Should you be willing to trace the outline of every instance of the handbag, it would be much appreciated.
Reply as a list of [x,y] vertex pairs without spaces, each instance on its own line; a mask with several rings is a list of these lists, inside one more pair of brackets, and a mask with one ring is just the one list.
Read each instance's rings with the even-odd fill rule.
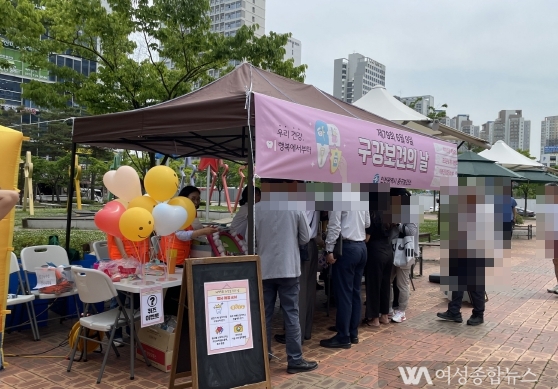
[[403,267],[407,266],[408,262],[415,257],[414,247],[415,249],[414,240],[414,236],[405,236],[403,232],[400,232],[397,238],[392,239],[392,247],[394,254],[394,265],[398,267]]

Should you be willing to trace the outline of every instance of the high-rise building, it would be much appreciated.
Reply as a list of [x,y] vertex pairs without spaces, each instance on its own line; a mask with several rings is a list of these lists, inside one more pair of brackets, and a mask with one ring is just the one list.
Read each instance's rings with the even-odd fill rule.
[[385,82],[386,66],[368,57],[363,56],[362,54],[355,53],[349,55],[348,59],[342,58],[334,60],[333,96],[348,103],[353,103],[370,91],[373,86],[378,85],[385,86]]
[[498,140],[502,140],[512,148],[516,150],[528,150],[530,146],[530,120],[525,120],[522,116],[522,110],[501,110],[498,117],[494,122],[493,137],[493,142],[497,142]]
[[430,107],[434,108],[434,97],[430,95],[425,95],[423,96],[401,97],[400,96],[399,100],[408,106],[414,103],[413,109],[418,112],[427,117],[431,110]]
[[493,142],[494,122],[492,121],[488,121],[488,122],[482,125],[482,129],[480,133],[480,138],[485,140],[492,144]]
[[301,41],[294,38],[290,37],[287,43],[284,47],[286,52],[284,58],[285,61],[292,58],[294,61],[294,66],[299,66],[302,64],[301,53]]
[[473,130],[469,127],[472,126],[472,122],[469,118],[469,114],[460,114],[450,119],[450,127],[451,127],[463,132],[469,133]]
[[210,9],[211,31],[216,32],[220,32],[227,36],[234,36],[239,28],[244,25],[250,26],[256,24],[259,26],[255,34],[257,38],[265,35],[265,0],[239,0],[235,1],[223,0],[210,0]]
[[554,153],[558,152],[558,116],[549,116],[544,119],[541,123],[541,155],[546,154]]
[[[39,115],[40,109],[33,101],[23,98],[23,91],[26,84],[33,80],[48,83],[54,83],[59,81],[55,75],[50,74],[47,69],[32,69],[27,63],[22,60],[20,50],[10,41],[4,37],[0,36],[0,57],[10,62],[13,66],[8,69],[0,70],[0,109],[6,110],[13,109],[13,110],[22,108],[25,113],[21,117],[21,124],[39,123],[40,119]],[[49,61],[60,67],[68,67],[86,76],[97,71],[97,62],[68,55],[58,54],[50,54]],[[70,106],[73,104],[72,97],[68,96]]]

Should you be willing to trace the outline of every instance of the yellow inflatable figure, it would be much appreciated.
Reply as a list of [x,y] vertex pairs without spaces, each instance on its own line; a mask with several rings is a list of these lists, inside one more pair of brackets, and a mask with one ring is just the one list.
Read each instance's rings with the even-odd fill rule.
[[[0,221],[0,367],[4,365],[3,348],[3,340],[5,321],[5,315],[10,312],[6,310],[7,300],[10,262],[13,240],[15,210],[12,206],[11,209]],[[0,170],[0,188],[3,190],[17,190],[17,182],[21,148],[24,138],[22,133],[2,126],[0,126],[0,152],[2,168]]]

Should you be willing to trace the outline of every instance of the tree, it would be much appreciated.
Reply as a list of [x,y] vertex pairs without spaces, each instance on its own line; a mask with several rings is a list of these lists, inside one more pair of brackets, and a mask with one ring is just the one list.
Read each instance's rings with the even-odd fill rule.
[[[448,108],[447,104],[442,104],[440,108],[444,108],[444,110],[436,109],[432,106],[429,105],[428,109],[428,113],[427,115],[429,118],[434,120],[443,118],[447,116],[446,112],[447,106]],[[423,97],[419,97],[409,104],[409,108],[415,109],[417,103],[423,100]]]
[[67,155],[55,161],[48,161],[39,157],[33,157],[33,179],[35,184],[42,184],[51,189],[52,202],[54,202],[54,198],[56,195],[56,201],[60,203],[60,189],[68,186],[69,178],[69,171],[71,160],[71,155],[67,154]]
[[[64,107],[69,100],[84,107],[93,115],[141,108],[172,99],[191,91],[198,85],[203,85],[213,80],[207,72],[211,69],[220,69],[222,74],[230,70],[229,60],[246,60],[284,76],[303,82],[306,65],[295,67],[292,60],[284,61],[285,45],[290,34],[271,34],[258,38],[254,35],[257,26],[241,27],[234,36],[227,37],[210,31],[209,4],[208,0],[108,0],[110,12],[102,6],[100,0],[43,0],[40,7],[35,7],[32,0],[18,0],[15,7],[5,0],[2,0],[15,21],[6,25],[5,33],[17,46],[28,48],[22,51],[23,60],[38,68],[48,69],[51,75],[59,78],[57,83],[29,82],[24,89],[24,96],[44,107]],[[97,71],[86,75],[67,66],[60,67],[50,61],[53,53],[65,53],[98,62]],[[145,58],[138,60],[132,57],[137,48],[144,50]],[[170,69],[165,62],[173,63]],[[132,36],[141,38],[135,41]]]

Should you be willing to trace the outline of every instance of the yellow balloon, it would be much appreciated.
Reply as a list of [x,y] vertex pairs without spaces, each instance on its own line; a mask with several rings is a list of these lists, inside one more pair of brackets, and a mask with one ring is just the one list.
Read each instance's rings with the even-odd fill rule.
[[153,198],[146,196],[139,196],[130,201],[130,202],[128,206],[129,209],[138,207],[147,210],[150,214],[153,210],[153,209],[157,204],[157,203]]
[[168,204],[171,205],[180,206],[186,210],[187,214],[187,220],[181,228],[182,231],[191,225],[196,216],[196,209],[194,203],[187,197],[178,196],[168,201]]
[[174,170],[164,165],[156,166],[150,169],[145,176],[144,182],[146,191],[154,199],[158,201],[166,201],[175,195],[179,186],[178,176]]
[[119,222],[119,227],[122,234],[128,240],[136,242],[149,238],[154,228],[154,220],[152,214],[142,207],[128,208],[122,215]]

